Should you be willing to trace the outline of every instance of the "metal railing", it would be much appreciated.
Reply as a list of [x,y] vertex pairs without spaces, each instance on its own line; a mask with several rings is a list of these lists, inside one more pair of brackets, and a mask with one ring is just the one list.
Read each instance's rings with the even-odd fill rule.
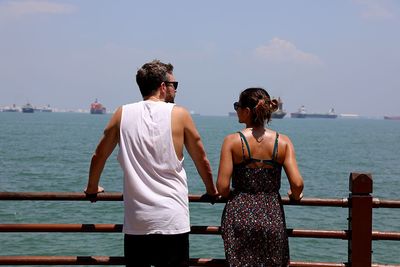
[[[348,208],[349,212],[348,222],[348,229],[342,230],[287,229],[288,236],[298,238],[316,238],[348,240],[348,262],[335,263],[329,262],[313,262],[291,261],[289,265],[293,267],[322,266],[326,267],[349,266],[353,267],[380,266],[393,266],[400,267],[400,265],[373,264],[371,255],[372,247],[372,240],[400,240],[400,232],[385,232],[372,230],[372,214],[374,208],[400,208],[400,200],[384,200],[372,197],[372,178],[370,174],[356,173],[351,173],[349,179],[349,189],[350,193],[348,198],[336,199],[305,198],[298,202],[291,201],[286,197],[282,198],[283,205],[313,206],[336,207]],[[17,256],[0,256],[0,265],[124,265],[124,257],[102,256],[33,256],[19,255]],[[0,232],[59,232],[122,233],[122,224],[26,224],[0,224]],[[89,201],[84,193],[50,192],[0,192],[0,201]],[[206,266],[213,267],[228,266],[224,259],[190,258],[190,266]],[[221,235],[220,226],[191,226],[190,234],[211,235]],[[97,196],[96,201],[123,201],[122,193],[102,193]],[[189,202],[209,203],[197,195],[189,195]],[[219,203],[225,203],[222,199]]]

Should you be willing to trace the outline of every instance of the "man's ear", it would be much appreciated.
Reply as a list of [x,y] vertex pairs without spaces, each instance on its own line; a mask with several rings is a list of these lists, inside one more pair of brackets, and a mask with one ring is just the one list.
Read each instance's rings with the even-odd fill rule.
[[160,96],[161,98],[165,98],[167,90],[166,84],[163,82],[160,84],[159,91],[160,89]]

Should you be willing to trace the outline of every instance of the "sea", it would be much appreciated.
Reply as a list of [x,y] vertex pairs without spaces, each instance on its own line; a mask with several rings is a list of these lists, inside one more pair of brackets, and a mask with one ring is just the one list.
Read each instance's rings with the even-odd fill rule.
[[[400,199],[400,121],[361,118],[353,119],[299,119],[285,118],[273,120],[268,127],[290,137],[295,147],[299,167],[305,182],[304,197],[329,198],[347,198],[349,194],[349,176],[351,172],[371,173],[373,178],[373,196],[382,199]],[[82,113],[12,113],[0,112],[0,192],[82,192],[86,186],[91,156],[111,115],[94,115]],[[82,201],[0,201],[0,223],[7,224],[37,223],[74,224],[123,224],[123,207],[120,201],[100,201],[93,203]],[[0,255],[12,255],[123,256],[123,233],[0,233]],[[348,209],[339,207],[285,206],[287,228],[299,229],[346,230],[348,225]],[[291,261],[347,262],[348,241],[337,239],[317,239],[289,237]],[[200,133],[216,179],[221,145],[224,137],[243,128],[244,124],[239,124],[236,117],[222,116],[200,116],[192,116]],[[224,258],[223,242],[219,235],[190,235],[190,256],[194,258]],[[204,225],[219,226],[224,204],[190,203],[191,225]],[[400,264],[400,241],[373,241],[373,262],[385,264]],[[122,192],[122,172],[117,161],[117,148],[107,162],[100,182],[107,192]],[[400,231],[400,209],[374,208],[373,219],[373,231]],[[187,173],[190,194],[203,194],[205,189],[189,155],[185,151],[185,166]],[[288,189],[287,177],[282,175],[281,195],[285,196]]]

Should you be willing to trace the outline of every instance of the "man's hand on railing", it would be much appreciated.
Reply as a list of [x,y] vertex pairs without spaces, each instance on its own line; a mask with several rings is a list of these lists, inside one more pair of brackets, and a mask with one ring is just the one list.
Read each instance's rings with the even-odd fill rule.
[[84,192],[86,195],[86,196],[92,203],[97,201],[97,194],[100,193],[104,192],[104,188],[100,186],[98,186],[97,191],[98,192],[94,191],[94,192],[90,190],[89,191],[87,187],[84,191]]
[[200,199],[201,201],[210,202],[213,206],[219,199],[220,201],[221,197],[219,194],[215,195],[211,195],[207,193],[206,193],[202,195],[201,195]]

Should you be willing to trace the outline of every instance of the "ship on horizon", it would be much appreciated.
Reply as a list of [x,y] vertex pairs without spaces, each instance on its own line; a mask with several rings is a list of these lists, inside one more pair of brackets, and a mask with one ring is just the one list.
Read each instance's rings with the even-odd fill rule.
[[36,107],[34,109],[35,112],[51,112],[54,110],[49,106],[51,105],[46,105],[48,106],[43,106],[42,108]]
[[291,113],[291,118],[328,118],[333,119],[337,118],[338,115],[335,112],[333,108],[332,108],[326,113],[308,113],[304,105],[302,105],[297,112],[295,112]]
[[384,119],[387,120],[400,120],[400,116],[384,116]]
[[90,110],[90,114],[104,114],[106,113],[106,109],[102,104],[98,102],[97,98],[96,97],[95,102],[91,103]]
[[25,113],[34,113],[34,108],[29,102],[27,103],[23,106],[22,107],[22,112]]
[[9,106],[3,108],[2,111],[3,112],[19,112],[19,110],[16,105],[17,104],[13,104],[11,107]]
[[278,97],[278,109],[274,112],[271,114],[271,118],[281,119],[287,114],[283,109],[283,103],[280,97]]

